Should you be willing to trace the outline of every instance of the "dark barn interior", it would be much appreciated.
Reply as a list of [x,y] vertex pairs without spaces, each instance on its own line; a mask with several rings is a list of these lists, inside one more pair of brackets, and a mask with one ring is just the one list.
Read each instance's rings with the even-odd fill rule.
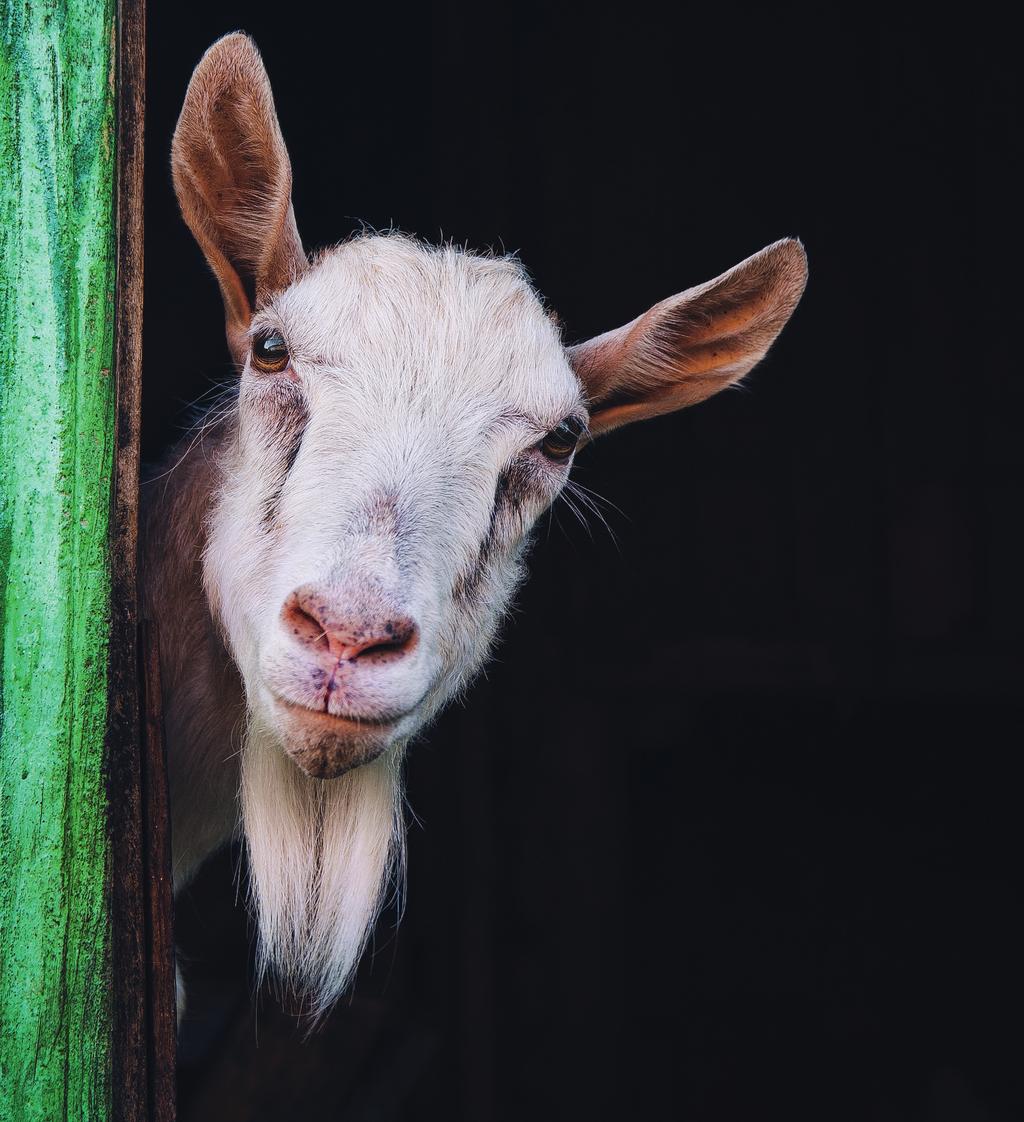
[[169,139],[192,67],[214,38],[241,25],[263,49],[295,174],[295,210],[307,249],[345,238],[363,224],[519,252],[573,341],[604,331],[786,234],[801,236],[810,255],[811,285],[789,328],[745,386],[685,413],[626,428],[585,451],[575,478],[604,497],[613,537],[594,519],[589,535],[562,505],[541,525],[520,607],[486,676],[410,753],[409,901],[400,926],[386,913],[352,995],[313,1038],[269,997],[252,1003],[246,921],[232,879],[237,853],[215,860],[176,907],[191,1004],[181,1043],[179,1105],[182,1122],[314,1118],[356,1120],[642,1119],[987,1122],[1024,1119],[1024,921],[1018,757],[1024,734],[1024,545],[1018,492],[1024,470],[1024,381],[1015,367],[1021,137],[1016,43],[994,25],[852,18],[841,32],[776,11],[669,14],[643,5],[490,7],[458,1],[398,9],[206,3],[150,6],[148,34],[144,454],[154,462],[189,422],[188,404],[231,377],[217,290],[177,213],[169,176]]

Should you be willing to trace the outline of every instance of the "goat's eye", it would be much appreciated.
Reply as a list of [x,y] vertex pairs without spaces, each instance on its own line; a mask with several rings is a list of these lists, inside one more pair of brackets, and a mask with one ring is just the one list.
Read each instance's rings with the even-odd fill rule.
[[576,448],[584,427],[583,422],[575,417],[570,417],[548,433],[542,440],[539,446],[544,455],[555,462],[564,463],[571,457]]
[[259,334],[254,337],[252,343],[252,360],[255,367],[262,372],[269,373],[278,373],[284,370],[288,364],[290,357],[285,340],[279,332],[271,330]]

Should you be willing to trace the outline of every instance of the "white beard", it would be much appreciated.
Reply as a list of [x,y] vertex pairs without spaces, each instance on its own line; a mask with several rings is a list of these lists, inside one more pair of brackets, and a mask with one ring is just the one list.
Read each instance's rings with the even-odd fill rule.
[[312,780],[287,758],[275,736],[255,720],[251,720],[242,754],[240,794],[242,824],[250,871],[250,902],[259,927],[258,968],[260,981],[269,973],[288,991],[299,995],[313,1020],[325,1014],[349,983],[390,884],[399,887],[404,874],[404,831],[400,771],[401,749],[392,749],[376,760],[333,780]]

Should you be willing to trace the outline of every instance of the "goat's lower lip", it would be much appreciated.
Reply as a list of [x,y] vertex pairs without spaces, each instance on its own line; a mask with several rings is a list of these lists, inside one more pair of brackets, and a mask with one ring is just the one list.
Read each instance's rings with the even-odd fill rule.
[[314,710],[305,706],[275,697],[276,704],[298,718],[317,724],[326,729],[344,730],[352,732],[385,731],[395,726],[404,714],[392,715],[381,718],[357,717],[332,714],[324,710]]

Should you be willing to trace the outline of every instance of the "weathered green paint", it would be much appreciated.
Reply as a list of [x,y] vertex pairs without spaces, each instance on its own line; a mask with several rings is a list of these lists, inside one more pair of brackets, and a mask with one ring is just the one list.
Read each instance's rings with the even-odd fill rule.
[[104,778],[109,628],[108,530],[113,453],[114,140],[115,7],[112,0],[0,1],[0,1120],[107,1119],[110,1111],[110,933],[105,891],[110,863]]

